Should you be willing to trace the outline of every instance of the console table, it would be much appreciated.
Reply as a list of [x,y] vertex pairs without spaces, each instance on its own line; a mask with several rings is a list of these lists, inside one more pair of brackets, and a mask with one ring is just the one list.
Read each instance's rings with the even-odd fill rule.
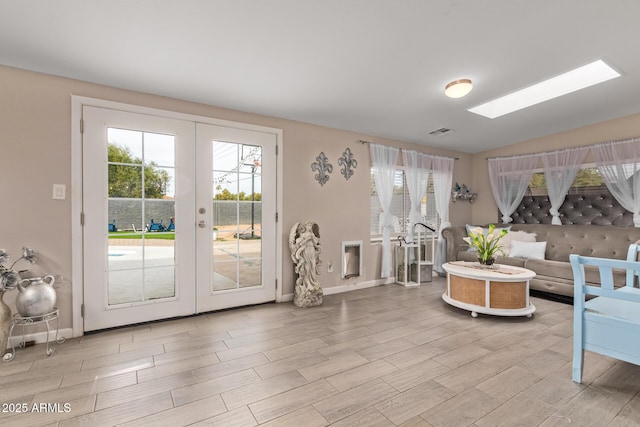
[[536,274],[530,270],[518,267],[501,265],[495,265],[491,269],[474,262],[457,261],[443,264],[443,268],[447,274],[447,286],[442,298],[447,304],[470,311],[473,317],[477,317],[478,313],[502,316],[525,316],[530,317],[537,308],[529,301],[529,282]]

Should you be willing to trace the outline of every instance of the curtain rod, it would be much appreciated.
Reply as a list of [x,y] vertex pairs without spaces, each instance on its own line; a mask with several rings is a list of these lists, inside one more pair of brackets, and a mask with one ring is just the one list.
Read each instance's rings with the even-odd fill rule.
[[486,157],[487,160],[508,159],[513,159],[527,157],[537,156],[541,156],[546,154],[559,153],[567,151],[578,150],[586,150],[590,148],[590,146],[578,146],[580,147],[575,147],[557,150],[548,151],[533,153],[529,153],[521,154],[510,156],[506,156]]
[[557,150],[545,151],[536,153],[524,154],[511,156],[507,156],[485,157],[486,160],[515,158],[524,157],[537,156],[547,154],[556,153],[573,150],[590,149],[595,146],[600,145],[605,145],[609,144],[612,145],[630,143],[636,142],[640,142],[640,137],[633,137],[625,139],[609,141],[582,146],[568,148]]
[[[372,144],[372,142],[364,140],[360,140],[358,141],[362,144]],[[423,153],[421,154],[425,154],[438,157],[448,157],[446,156],[439,156],[431,154]],[[454,160],[459,160],[459,158],[457,157],[453,157]]]

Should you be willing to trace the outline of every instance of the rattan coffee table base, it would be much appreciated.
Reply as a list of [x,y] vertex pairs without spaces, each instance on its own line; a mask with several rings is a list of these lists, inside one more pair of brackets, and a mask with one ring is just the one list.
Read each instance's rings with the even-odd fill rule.
[[470,311],[473,317],[477,317],[478,313],[502,316],[525,316],[529,317],[535,312],[536,308],[529,300],[529,280],[535,276],[534,272],[523,268],[513,267],[505,267],[501,272],[494,270],[484,270],[458,263],[447,263],[442,266],[447,273],[447,287],[442,297],[445,302],[453,306]]

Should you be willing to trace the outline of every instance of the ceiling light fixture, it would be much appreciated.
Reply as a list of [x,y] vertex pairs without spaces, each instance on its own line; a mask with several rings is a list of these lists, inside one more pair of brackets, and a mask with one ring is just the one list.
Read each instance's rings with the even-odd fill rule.
[[451,98],[459,98],[464,96],[468,94],[472,89],[472,81],[469,79],[462,79],[456,80],[451,82],[446,85],[445,90],[445,95]]
[[621,74],[614,70],[600,59],[591,63],[551,78],[475,107],[468,109],[468,111],[493,119],[537,104],[567,94],[601,83],[620,76]]

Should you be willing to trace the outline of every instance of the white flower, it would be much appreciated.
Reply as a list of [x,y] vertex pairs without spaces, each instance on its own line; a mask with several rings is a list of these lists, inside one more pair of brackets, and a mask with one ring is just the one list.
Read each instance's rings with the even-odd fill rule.
[[0,264],[7,262],[9,259],[10,258],[8,254],[5,249],[0,249]]
[[1,264],[8,262],[9,258],[10,258],[6,250],[0,248],[0,293],[15,288],[20,279],[20,275],[18,271],[14,270],[13,268],[21,259],[33,264],[37,261],[36,252],[31,247],[25,246],[22,249],[22,256],[12,263],[10,267],[6,267]]
[[26,260],[27,262],[32,263],[32,264],[36,262],[36,252],[31,247],[25,246],[23,248],[22,258]]
[[500,253],[504,254],[502,247],[499,244],[499,240],[507,234],[507,229],[496,230],[495,225],[491,224],[486,235],[483,228],[479,227],[474,227],[469,230],[468,237],[463,238],[464,241],[468,243],[470,247],[474,249],[478,252],[478,256],[484,261],[489,258],[493,258],[496,253]]
[[484,229],[481,227],[474,227],[470,229],[469,232],[475,235],[484,234]]
[[14,289],[18,282],[20,278],[18,272],[8,269],[0,271],[0,292],[4,292],[7,290]]

